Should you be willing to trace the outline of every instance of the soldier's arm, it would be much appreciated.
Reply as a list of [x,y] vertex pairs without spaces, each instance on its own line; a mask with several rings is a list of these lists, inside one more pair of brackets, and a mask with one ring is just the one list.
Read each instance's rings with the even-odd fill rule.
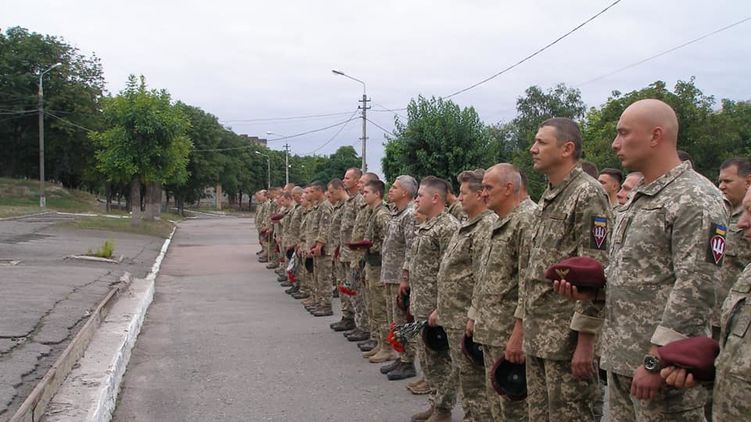
[[318,224],[315,241],[317,245],[326,245],[327,241],[328,230],[331,218],[331,207],[322,207],[321,214],[319,219]]
[[[608,249],[610,238],[610,229],[612,225],[612,217],[606,194],[590,187],[579,197],[579,205],[575,214],[575,223],[574,228],[578,241],[577,256],[590,256],[597,260],[606,268],[608,261]],[[576,304],[575,312],[572,318],[570,328],[575,331],[592,334],[598,333],[602,325],[602,314],[604,307],[604,302],[589,300],[579,300]]]
[[389,215],[385,212],[379,214],[374,216],[373,227],[373,238],[368,240],[373,240],[373,244],[370,249],[370,252],[374,254],[382,254],[382,245],[385,235],[386,228],[388,224]]
[[408,210],[404,212],[411,213],[402,220],[403,226],[399,228],[401,229],[405,240],[405,257],[403,266],[403,270],[408,272],[412,257],[412,247],[413,241],[415,237],[416,223],[414,212],[414,210]]
[[672,224],[671,243],[672,258],[675,281],[671,290],[660,322],[653,334],[650,342],[659,346],[687,337],[707,335],[708,317],[714,304],[715,296],[714,286],[719,279],[722,259],[716,260],[718,249],[713,253],[712,246],[718,247],[722,242],[716,236],[722,237],[720,226],[727,227],[727,217],[719,201],[713,204],[710,199],[703,204],[686,204],[677,208],[675,219]]

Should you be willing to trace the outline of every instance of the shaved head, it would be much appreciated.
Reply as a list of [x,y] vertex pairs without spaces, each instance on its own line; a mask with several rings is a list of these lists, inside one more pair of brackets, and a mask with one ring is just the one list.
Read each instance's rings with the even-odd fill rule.
[[661,100],[653,99],[644,99],[631,104],[622,114],[621,119],[626,119],[634,121],[651,129],[659,128],[663,131],[662,135],[664,139],[677,145],[678,133],[679,126],[677,116],[673,108]]

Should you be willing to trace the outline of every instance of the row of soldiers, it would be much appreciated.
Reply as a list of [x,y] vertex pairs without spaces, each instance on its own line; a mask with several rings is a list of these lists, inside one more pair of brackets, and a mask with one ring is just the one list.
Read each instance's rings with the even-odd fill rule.
[[[751,354],[747,333],[751,320],[751,269],[743,271],[751,259],[751,193],[751,163],[742,159],[729,160],[720,168],[720,190],[677,156],[678,120],[672,108],[659,100],[641,100],[629,106],[620,117],[612,147],[623,166],[634,171],[622,182],[613,172],[589,176],[581,167],[582,140],[577,124],[568,118],[551,118],[541,124],[530,149],[534,170],[546,176],[549,185],[537,204],[527,198],[524,175],[514,165],[502,163],[485,170],[465,171],[458,175],[459,196],[453,197],[449,182],[429,175],[419,182],[407,174],[394,179],[384,204],[385,185],[375,174],[349,168],[342,179],[257,193],[260,206],[256,223],[264,249],[259,260],[298,269],[278,276],[315,316],[332,316],[331,300],[336,291],[341,297],[342,320],[330,326],[358,343],[372,363],[393,361],[380,369],[390,380],[414,377],[416,359],[425,377],[409,386],[416,392],[429,392],[429,408],[412,416],[413,421],[449,421],[459,396],[466,421],[591,421],[603,415],[601,381],[608,385],[607,413],[612,421],[705,420],[748,420],[751,414]],[[684,339],[711,336],[721,344],[714,384],[696,382],[690,368],[671,366],[661,359],[660,348]],[[566,281],[545,278],[547,268],[570,257],[592,257],[605,268],[606,287],[588,291]],[[434,350],[419,336],[397,353],[388,340],[390,323],[402,324],[411,318],[444,328],[448,350]],[[493,387],[491,371],[502,361],[525,366],[527,398],[500,396]],[[482,348],[484,365],[477,365],[461,354],[466,337]]]

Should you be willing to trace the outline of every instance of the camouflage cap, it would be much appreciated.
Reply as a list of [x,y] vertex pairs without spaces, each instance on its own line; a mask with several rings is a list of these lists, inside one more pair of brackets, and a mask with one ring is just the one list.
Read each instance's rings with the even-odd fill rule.
[[446,332],[441,326],[431,326],[426,323],[422,331],[422,338],[426,346],[430,349],[437,352],[449,350],[449,344]]
[[582,288],[601,288],[605,286],[606,280],[602,264],[598,261],[592,258],[583,256],[571,257],[563,260],[553,265],[546,270],[544,274],[546,278],[552,281],[564,279],[573,285]]
[[701,337],[692,337],[672,342],[664,346],[658,348],[659,357],[666,366],[674,366],[682,368],[693,374],[695,379],[699,381],[710,381],[714,379],[715,375],[715,371],[714,362],[720,350],[719,343],[710,337],[699,336]]
[[503,396],[512,401],[518,401],[523,400],[527,397],[526,374],[526,364],[516,364],[506,360],[502,356],[495,364],[490,374],[492,386],[499,395]]
[[462,352],[469,361],[475,365],[480,367],[484,367],[484,355],[483,350],[481,344],[473,342],[473,337],[464,334],[462,341]]

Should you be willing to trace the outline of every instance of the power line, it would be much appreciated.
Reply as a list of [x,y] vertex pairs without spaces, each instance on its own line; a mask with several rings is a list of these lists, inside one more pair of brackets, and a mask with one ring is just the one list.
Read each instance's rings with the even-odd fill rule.
[[442,98],[448,99],[468,91],[491,80],[496,78],[520,65],[551,47],[575,32],[604,13],[622,0],[617,0],[612,3],[591,17],[563,35],[515,63],[496,73],[470,86],[450,94]]
[[307,155],[314,154],[319,151],[331,142],[338,136],[339,136],[344,129],[352,119],[359,110],[355,110],[350,116],[350,120],[348,120],[345,124],[341,126],[337,132],[328,140],[323,144],[314,150],[310,152],[301,155]]
[[375,122],[369,119],[365,119],[369,122],[383,131],[388,135],[392,134],[392,131],[386,129],[381,126]]
[[677,50],[729,29],[748,21],[751,20],[751,16],[728,25],[678,45],[646,58],[613,71],[606,74],[576,85],[577,88],[606,78],[626,70],[637,66]]
[[306,119],[327,117],[347,115],[350,113],[348,112],[341,112],[339,113],[335,113],[315,114],[294,116],[280,117],[257,118],[243,119],[237,119],[221,120],[221,122],[229,123],[230,122],[257,122],[274,121],[295,120],[299,120]]
[[55,115],[55,114],[50,113],[45,111],[45,114],[70,125],[86,131],[89,132],[96,132],[96,131],[72,122],[68,120]]
[[4,110],[0,110],[0,115],[19,115],[37,113],[39,109],[27,110],[20,110],[14,111],[7,109],[2,109]]

